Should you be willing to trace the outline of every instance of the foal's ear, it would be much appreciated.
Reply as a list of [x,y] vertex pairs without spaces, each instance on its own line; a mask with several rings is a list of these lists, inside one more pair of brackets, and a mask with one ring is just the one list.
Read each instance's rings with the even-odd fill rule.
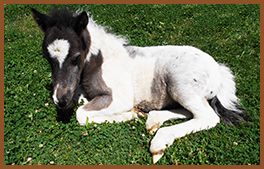
[[83,11],[83,12],[76,17],[76,21],[74,27],[75,30],[78,35],[80,35],[84,29],[86,29],[88,22],[89,22],[88,15],[87,13]]
[[32,14],[33,17],[36,22],[39,26],[44,33],[52,24],[52,19],[47,15],[41,13],[35,9],[33,8],[31,8]]

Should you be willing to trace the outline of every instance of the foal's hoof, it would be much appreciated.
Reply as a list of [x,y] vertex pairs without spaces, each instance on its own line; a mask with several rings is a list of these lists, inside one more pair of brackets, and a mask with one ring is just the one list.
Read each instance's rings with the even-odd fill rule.
[[173,144],[174,140],[174,132],[173,134],[170,130],[170,128],[164,127],[162,128],[160,128],[156,133],[154,137],[151,141],[150,148],[150,152],[152,153],[153,157],[153,163],[155,163],[162,157],[164,153],[166,148]]
[[143,117],[143,118],[147,116],[145,112],[143,112],[135,107],[130,111],[133,112],[136,114],[135,117],[135,118],[139,117]]
[[157,112],[156,111],[153,111],[149,112],[149,113],[146,123],[146,128],[148,132],[148,133],[153,134],[159,129],[161,125],[159,121],[160,120]]
[[153,124],[152,126],[148,126],[146,127],[149,134],[153,135],[153,133],[154,135],[156,131],[160,128],[160,124],[158,123]]
[[153,153],[152,154],[152,158],[153,164],[155,164],[161,159],[164,154],[164,150],[161,150],[161,151]]

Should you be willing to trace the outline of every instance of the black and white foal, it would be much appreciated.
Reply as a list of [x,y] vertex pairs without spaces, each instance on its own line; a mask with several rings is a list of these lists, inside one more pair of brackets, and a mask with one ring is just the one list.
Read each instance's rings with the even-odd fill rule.
[[[146,123],[147,130],[155,135],[151,142],[150,150],[153,155],[153,162],[156,163],[162,156],[165,149],[173,143],[175,139],[182,137],[188,134],[214,127],[222,120],[227,123],[236,123],[243,119],[243,112],[237,108],[239,99],[235,96],[236,90],[234,78],[229,68],[216,62],[212,57],[198,49],[190,46],[159,46],[147,47],[129,46],[125,39],[106,32],[104,28],[98,25],[84,12],[75,15],[65,10],[53,10],[49,16],[32,9],[34,18],[44,33],[43,50],[44,55],[51,65],[53,82],[53,100],[60,109],[66,109],[73,106],[73,99],[80,85],[83,90],[85,99],[89,100],[77,110],[76,117],[80,125],[85,125],[86,123],[121,122],[137,118],[137,114],[132,107],[136,107],[149,113]],[[180,124],[159,128],[166,121],[172,119],[183,119],[187,118],[191,119]],[[172,107],[178,103],[185,109],[166,109],[166,107]]]

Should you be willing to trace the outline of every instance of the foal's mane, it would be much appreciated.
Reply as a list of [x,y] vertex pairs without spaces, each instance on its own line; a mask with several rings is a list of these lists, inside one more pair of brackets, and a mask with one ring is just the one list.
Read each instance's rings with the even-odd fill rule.
[[[53,21],[54,26],[61,27],[71,27],[75,24],[74,22],[75,17],[81,12],[78,10],[75,12],[71,12],[69,9],[65,8],[54,8],[50,10],[49,15]],[[106,35],[112,38],[120,41],[121,43],[126,44],[128,43],[125,37],[116,35],[110,31],[108,30],[112,30],[108,27],[99,25],[93,20],[92,15],[91,17],[88,11],[87,14],[89,14],[89,24],[88,22],[89,27],[92,27],[92,29],[96,29],[97,32],[100,32],[101,35]]]
[[[125,52],[125,48],[123,47],[129,43],[125,37],[114,34],[109,27],[99,25],[95,22],[91,16],[90,14],[88,17],[89,21],[87,27],[91,40],[90,52],[94,54],[97,54],[100,49],[104,54],[104,58],[109,57],[114,57],[118,54],[115,53],[120,53],[121,51]],[[75,12],[70,12],[72,11],[66,8],[53,8],[49,13],[48,22],[50,26],[54,26],[60,29],[65,28],[74,28],[76,25],[76,19],[80,13],[79,9]],[[90,13],[86,11],[87,15]]]
[[62,27],[72,27],[74,24],[74,20],[75,16],[74,13],[70,12],[71,11],[66,8],[53,8],[49,13],[49,15],[51,18],[53,22],[54,26],[60,27],[64,26]]

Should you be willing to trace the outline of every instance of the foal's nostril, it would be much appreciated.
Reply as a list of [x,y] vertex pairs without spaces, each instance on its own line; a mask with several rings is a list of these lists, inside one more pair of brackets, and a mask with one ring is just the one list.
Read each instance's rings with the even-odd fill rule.
[[59,100],[58,106],[60,107],[64,107],[68,104],[68,100],[66,96],[62,96]]

